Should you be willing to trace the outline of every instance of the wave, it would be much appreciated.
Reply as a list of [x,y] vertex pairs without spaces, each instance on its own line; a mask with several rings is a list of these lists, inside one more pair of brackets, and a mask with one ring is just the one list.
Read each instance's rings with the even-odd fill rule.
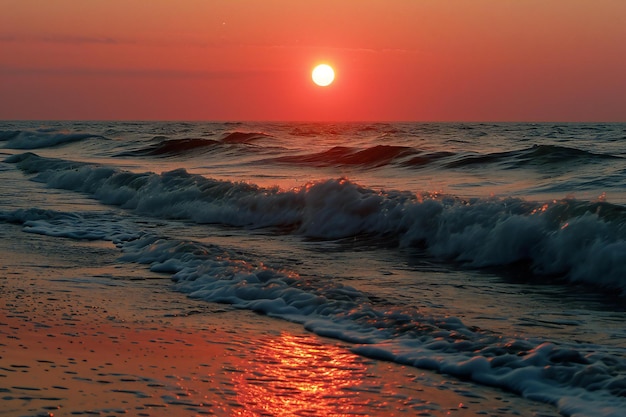
[[517,266],[521,263],[527,264],[531,274],[546,279],[557,277],[572,283],[579,283],[626,292],[626,207],[603,202],[591,202],[566,199],[543,204],[512,198],[490,198],[466,200],[446,195],[414,194],[406,192],[380,192],[360,186],[346,179],[332,179],[308,184],[300,188],[286,191],[275,188],[262,188],[251,184],[213,180],[178,169],[160,174],[127,172],[104,166],[40,157],[31,153],[9,156],[5,161],[15,163],[25,172],[37,174],[35,179],[56,188],[67,189],[86,193],[106,204],[117,205],[143,215],[205,223],[254,228],[274,228],[312,238],[339,239],[361,235],[378,236],[385,241],[393,240],[397,246],[418,248],[429,256],[473,268]]
[[89,133],[63,133],[51,131],[43,129],[32,131],[19,130],[5,131],[0,131],[0,142],[5,142],[4,148],[28,150],[47,148],[83,141],[89,139],[105,139],[103,136]]
[[[171,274],[177,290],[197,299],[230,304],[299,323],[312,332],[356,344],[352,349],[356,354],[436,371],[514,392],[534,400],[553,404],[565,415],[595,415],[609,417],[622,415],[626,393],[626,362],[620,352],[612,353],[598,352],[591,343],[554,343],[540,339],[525,339],[465,325],[458,317],[440,317],[423,314],[419,310],[381,304],[359,290],[327,279],[301,278],[296,272],[272,268],[240,252],[191,240],[179,240],[135,230],[114,214],[107,217],[112,220],[105,224],[88,214],[58,212],[51,210],[32,209],[0,213],[0,219],[23,224],[26,232],[80,239],[99,239],[114,242],[122,252],[121,261],[150,265],[151,271]],[[126,173],[114,172],[110,176],[124,175],[126,180],[117,183],[135,184],[130,187],[139,190],[154,178],[149,176],[142,181],[133,181]],[[187,177],[179,172],[177,182]],[[105,175],[98,176],[106,184]]]
[[417,153],[417,151],[410,147],[400,146],[378,145],[362,150],[349,147],[337,146],[325,151],[316,153],[301,155],[280,157],[272,159],[272,162],[298,164],[303,164],[313,166],[328,166],[355,165],[367,167],[379,167],[387,165],[394,161]]
[[225,145],[249,145],[258,140],[272,136],[261,133],[249,133],[236,131],[223,134],[220,139],[184,138],[169,139],[167,136],[155,136],[148,145],[143,145],[138,149],[122,152],[116,156],[150,156],[171,157],[184,155],[193,153],[213,150]]
[[346,123],[298,123],[288,131],[291,136],[311,137],[349,135],[373,134],[379,137],[384,137],[396,134],[403,133],[403,130],[396,126],[388,123],[377,122],[370,124]]
[[136,150],[123,152],[117,156],[174,156],[196,151],[212,149],[220,144],[217,140],[194,138],[176,139],[164,139],[161,137],[157,137],[153,139],[157,142]]
[[222,143],[239,144],[247,144],[266,138],[271,138],[274,136],[259,132],[245,132],[235,131],[223,134],[220,140]]
[[454,152],[446,151],[439,151],[435,152],[426,152],[422,153],[402,162],[401,165],[407,167],[419,167],[426,166],[433,163],[437,162],[443,159],[447,159],[455,156],[456,154]]
[[571,167],[572,163],[586,164],[590,162],[610,159],[621,158],[613,155],[595,153],[574,148],[552,145],[537,145],[519,150],[484,154],[471,154],[448,151],[426,151],[407,146],[383,145],[378,145],[362,149],[343,146],[336,146],[322,152],[278,157],[267,160],[271,162],[318,167],[343,166],[358,166],[368,168],[377,168],[389,165],[411,168],[422,168],[435,165],[439,168],[448,169],[454,169],[486,165],[499,166],[504,169],[529,168],[536,168],[545,166],[558,167]]
[[569,147],[553,145],[534,145],[531,147],[513,151],[491,153],[484,155],[460,155],[452,161],[448,162],[445,166],[449,168],[456,168],[476,165],[493,164],[505,164],[506,167],[513,168],[528,166],[559,165],[568,164],[579,161],[586,163],[596,160],[614,159],[619,157],[607,154],[601,154]]

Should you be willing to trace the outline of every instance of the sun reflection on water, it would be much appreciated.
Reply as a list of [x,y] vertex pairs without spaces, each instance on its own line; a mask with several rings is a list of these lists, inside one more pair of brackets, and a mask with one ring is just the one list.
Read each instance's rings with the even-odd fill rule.
[[242,408],[238,410],[233,410],[233,415],[242,416],[269,415],[331,415],[335,416],[352,415],[359,403],[357,386],[361,384],[366,373],[366,367],[362,359],[346,350],[330,344],[322,345],[312,336],[296,336],[284,333],[276,337],[265,339],[264,343],[254,348],[255,363],[251,371],[234,375],[233,381],[237,396],[237,401]]

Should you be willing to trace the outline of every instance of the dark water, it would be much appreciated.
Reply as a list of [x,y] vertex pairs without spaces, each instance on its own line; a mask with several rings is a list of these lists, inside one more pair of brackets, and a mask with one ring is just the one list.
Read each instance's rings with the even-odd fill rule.
[[24,232],[58,237],[61,249],[69,239],[110,241],[118,246],[121,262],[145,264],[146,269],[172,275],[175,290],[209,302],[227,303],[298,323],[316,333],[354,343],[353,350],[360,354],[442,372],[555,405],[563,415],[619,416],[626,407],[626,124],[307,124],[243,123],[1,122],[0,135],[4,163],[0,164],[0,221],[21,224]]

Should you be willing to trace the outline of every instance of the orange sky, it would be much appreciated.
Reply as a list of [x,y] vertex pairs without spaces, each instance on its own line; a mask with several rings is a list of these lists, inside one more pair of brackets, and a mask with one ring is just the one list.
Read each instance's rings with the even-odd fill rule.
[[[626,0],[178,0],[0,0],[0,119],[285,120],[526,121],[626,121]],[[310,80],[310,69],[321,60],[335,66],[336,82],[327,88],[316,87]]]

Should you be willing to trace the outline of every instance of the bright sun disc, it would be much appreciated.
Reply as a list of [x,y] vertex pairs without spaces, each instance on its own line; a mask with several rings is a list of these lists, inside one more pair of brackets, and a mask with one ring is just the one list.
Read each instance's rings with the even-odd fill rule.
[[320,64],[315,67],[312,72],[312,78],[315,84],[322,86],[326,86],[330,85],[333,81],[335,76],[334,71],[332,67],[326,64]]

